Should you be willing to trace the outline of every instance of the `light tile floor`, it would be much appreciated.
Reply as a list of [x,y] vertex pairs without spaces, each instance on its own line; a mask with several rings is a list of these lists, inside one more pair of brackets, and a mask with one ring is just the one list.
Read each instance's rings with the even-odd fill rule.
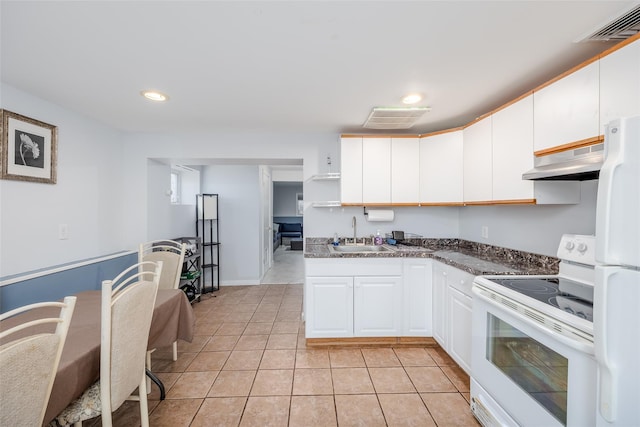
[[304,268],[303,251],[291,250],[287,241],[289,239],[285,239],[285,243],[281,245],[274,251],[272,268],[268,270],[261,281],[262,284],[298,284],[304,282]]
[[[149,402],[150,426],[305,426],[478,426],[469,409],[469,377],[439,348],[336,348],[314,349],[305,347],[304,324],[300,320],[303,288],[301,284],[272,284],[255,286],[222,287],[217,293],[204,295],[201,301],[193,306],[197,318],[194,342],[179,342],[179,356],[177,362],[172,362],[170,348],[153,352],[153,369],[164,383],[167,390],[166,400],[160,402],[158,389],[154,385]],[[139,411],[137,402],[126,402],[114,415],[114,426],[139,426]],[[101,425],[99,418],[84,424],[95,426]]]

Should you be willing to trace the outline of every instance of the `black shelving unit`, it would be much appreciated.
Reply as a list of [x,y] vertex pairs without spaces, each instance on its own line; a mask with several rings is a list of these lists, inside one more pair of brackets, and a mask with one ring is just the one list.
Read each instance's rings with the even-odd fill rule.
[[218,291],[220,286],[219,275],[219,252],[220,248],[219,235],[218,212],[218,194],[198,194],[196,206],[197,211],[196,222],[196,235],[202,238],[202,274],[201,289],[202,293]]
[[172,240],[187,244],[187,251],[184,258],[180,280],[179,288],[184,290],[191,302],[196,301],[200,302],[200,297],[202,293],[202,239],[199,237],[179,237]]

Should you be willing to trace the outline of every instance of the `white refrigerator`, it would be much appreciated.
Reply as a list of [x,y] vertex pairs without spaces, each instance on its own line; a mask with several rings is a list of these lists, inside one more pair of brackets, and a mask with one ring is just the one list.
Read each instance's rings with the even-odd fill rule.
[[596,277],[594,295],[594,341],[598,370],[598,383],[597,426],[640,426],[640,116],[614,120],[608,124],[605,135],[605,160],[600,172],[597,199],[596,228]]

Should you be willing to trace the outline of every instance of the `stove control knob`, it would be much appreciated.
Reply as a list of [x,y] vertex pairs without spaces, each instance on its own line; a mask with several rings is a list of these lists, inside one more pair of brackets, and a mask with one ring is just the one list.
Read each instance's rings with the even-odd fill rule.
[[588,248],[586,244],[582,243],[580,243],[577,248],[578,252],[582,253],[583,255],[587,250]]
[[574,249],[575,245],[572,241],[567,241],[565,247],[568,251],[570,251]]

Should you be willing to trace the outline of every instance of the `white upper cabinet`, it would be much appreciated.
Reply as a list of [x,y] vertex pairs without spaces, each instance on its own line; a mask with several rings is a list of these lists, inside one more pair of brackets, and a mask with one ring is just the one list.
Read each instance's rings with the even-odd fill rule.
[[616,118],[640,115],[640,39],[602,58],[600,64],[600,134],[604,134],[604,125]]
[[341,138],[341,203],[344,204],[362,204],[362,186],[363,180],[362,146],[362,137],[355,138]]
[[419,139],[417,138],[392,138],[391,143],[391,203],[396,204],[404,203],[413,204],[418,203],[419,194],[420,172],[419,143]]
[[458,130],[431,136],[427,136],[420,139],[420,151],[419,160],[420,168],[419,203],[424,204],[451,204],[462,203],[463,199],[463,130]]
[[534,151],[538,151],[595,138],[599,135],[599,65],[596,61],[564,77],[541,89],[534,92]]
[[534,185],[533,181],[522,180],[522,174],[533,167],[533,96],[530,95],[493,114],[492,119],[492,153],[493,175],[492,185],[493,191],[492,195],[494,201],[529,199],[534,199]]
[[468,127],[463,130],[463,188],[464,202],[483,202],[492,200],[492,117],[488,116]]
[[362,137],[362,203],[389,204],[391,201],[391,138],[366,138]]

